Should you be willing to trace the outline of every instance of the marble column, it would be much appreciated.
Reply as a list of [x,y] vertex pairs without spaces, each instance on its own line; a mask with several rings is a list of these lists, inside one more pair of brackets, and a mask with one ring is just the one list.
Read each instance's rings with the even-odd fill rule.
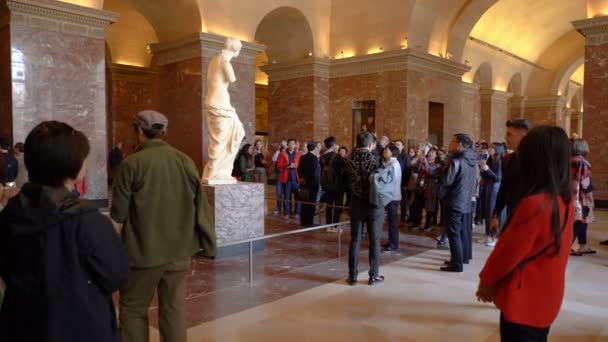
[[[190,156],[201,170],[207,158],[208,137],[204,103],[207,92],[207,69],[212,58],[222,50],[226,37],[205,33],[196,33],[177,41],[158,44],[152,44],[151,48],[157,58],[159,79],[159,108],[169,119],[168,142]],[[237,80],[229,89],[232,104],[244,125],[247,141],[253,142],[255,131],[255,56],[260,52],[264,51],[265,47],[256,43],[243,42],[243,47],[239,56],[231,61]]]
[[534,126],[547,125],[555,125],[563,127],[564,115],[564,111],[567,100],[564,96],[551,96],[553,97],[531,98],[526,100],[525,118],[529,120]]
[[469,132],[475,141],[479,141],[481,134],[481,112],[480,89],[480,85],[464,82],[462,84],[463,95],[462,100],[462,112],[464,117],[470,118],[470,120],[461,120],[470,123],[470,130],[464,132]]
[[480,137],[488,142],[504,142],[506,133],[506,122],[508,119],[508,114],[509,110],[508,103],[509,98],[513,96],[511,93],[490,89],[480,89],[481,111],[481,124]]
[[159,110],[158,106],[157,85],[157,74],[155,69],[116,64],[112,64],[107,68],[108,76],[108,89],[109,95],[108,99],[109,103],[108,121],[109,125],[108,129],[109,143],[110,147],[119,142],[123,142],[123,150],[127,152],[131,152],[137,144],[136,137],[132,128],[133,118],[138,112],[148,109]]
[[56,120],[66,122],[87,134],[91,144],[87,181],[88,189],[86,197],[92,199],[108,199],[106,166],[107,150],[105,43],[105,28],[119,18],[117,14],[51,0],[5,0],[0,3],[0,89],[11,89],[0,94],[0,134],[12,138],[14,142],[24,141],[30,130],[39,123],[46,120]]
[[329,100],[329,60],[311,57],[297,62],[268,65],[261,68],[269,75],[268,98],[268,118],[269,138],[272,143],[288,138],[295,138],[303,142],[310,140],[322,141],[330,135]]
[[608,16],[602,16],[573,22],[575,28],[586,37],[585,56],[585,63],[583,132],[583,136],[589,143],[591,150],[589,158],[593,168],[595,189],[594,193],[596,200],[608,201],[608,146],[606,138],[606,128],[608,124],[608,66],[606,62],[608,58]]
[[514,96],[509,99],[509,111],[508,120],[513,119],[524,118],[525,114],[525,102],[527,98],[528,97],[522,96]]

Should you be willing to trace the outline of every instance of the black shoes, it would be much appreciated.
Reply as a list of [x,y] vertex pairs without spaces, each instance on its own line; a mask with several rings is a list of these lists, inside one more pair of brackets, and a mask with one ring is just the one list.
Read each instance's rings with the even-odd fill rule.
[[394,249],[387,245],[383,245],[381,249],[381,253],[393,253],[397,252],[397,249]]
[[[375,277],[370,277],[368,281],[368,284],[371,285],[376,285],[380,284],[384,282],[385,278],[384,276],[379,276]],[[346,281],[348,285],[352,286],[356,286],[357,284],[357,279],[349,276]]]
[[601,242],[600,241],[600,245],[608,245],[608,240],[606,240]]
[[440,270],[445,272],[458,273],[462,273],[463,271],[463,269],[459,269],[450,265],[450,266],[441,267]]
[[380,284],[384,282],[385,278],[384,276],[378,276],[374,277],[370,277],[368,281],[368,284],[371,285],[376,285]]

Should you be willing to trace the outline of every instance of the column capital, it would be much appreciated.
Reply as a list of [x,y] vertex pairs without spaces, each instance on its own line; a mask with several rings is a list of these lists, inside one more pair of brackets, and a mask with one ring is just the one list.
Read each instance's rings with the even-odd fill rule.
[[573,21],[572,23],[576,30],[584,36],[586,37],[586,44],[589,45],[594,46],[606,44],[608,43],[608,16],[601,16],[588,19]]
[[9,18],[5,15],[1,23],[4,25],[9,23],[19,25],[23,25],[56,32],[101,39],[105,39],[105,31],[108,25],[117,21],[120,16],[116,13],[79,6],[59,1],[51,0],[0,0],[0,9],[4,6],[4,12],[8,11]]
[[[212,58],[223,49],[225,41],[227,37],[209,33],[201,32],[189,35],[181,39],[166,43],[150,44],[151,51],[158,57],[158,65],[165,65],[201,57]],[[243,45],[239,56],[233,61],[239,63],[255,65],[255,60],[258,53],[265,51],[266,46],[252,42],[242,41]]]

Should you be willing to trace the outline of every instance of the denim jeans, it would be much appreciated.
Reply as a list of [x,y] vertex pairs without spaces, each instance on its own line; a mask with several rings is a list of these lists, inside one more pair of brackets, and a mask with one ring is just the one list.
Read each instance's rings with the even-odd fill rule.
[[279,178],[280,174],[277,177],[276,189],[277,203],[275,210],[280,214],[283,207],[284,187],[284,183],[281,182]]
[[399,248],[399,229],[398,212],[400,205],[400,201],[393,201],[386,206],[387,211],[388,225],[388,244],[389,248],[395,250]]
[[[293,216],[294,212],[291,205],[292,195],[295,201],[295,193],[299,187],[299,183],[295,182],[288,182],[283,184],[285,197],[284,200],[285,206],[284,210],[285,215]],[[299,215],[301,212],[301,205],[299,202],[295,204],[295,214]]]
[[369,261],[370,265],[369,274],[370,277],[377,277],[379,273],[380,237],[382,227],[384,223],[384,208],[375,207],[366,200],[356,198],[352,198],[351,207],[351,218],[350,222],[351,228],[351,237],[349,251],[349,278],[356,279],[358,272],[358,268],[362,227],[365,221],[368,230],[369,248]]

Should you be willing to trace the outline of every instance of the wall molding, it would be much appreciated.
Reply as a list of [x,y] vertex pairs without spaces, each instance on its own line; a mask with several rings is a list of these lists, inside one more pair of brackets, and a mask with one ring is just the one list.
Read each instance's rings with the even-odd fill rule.
[[330,60],[314,57],[310,57],[305,60],[297,62],[284,64],[274,64],[263,66],[260,69],[269,75],[269,81],[278,81],[308,77],[330,78]]
[[465,96],[472,96],[479,95],[480,89],[480,85],[474,83],[462,82],[462,88],[464,97]]
[[509,99],[513,97],[512,93],[502,91],[493,89],[480,89],[480,96],[481,102],[485,102],[500,103],[508,104]]
[[392,71],[415,71],[436,74],[443,77],[460,81],[463,74],[471,70],[469,66],[426,53],[408,49],[403,49],[353,57],[329,60],[318,58],[311,58],[301,61],[263,66],[262,70],[269,74],[270,80],[283,80],[311,76],[337,78],[362,75]]
[[553,96],[549,97],[529,98],[525,101],[525,108],[541,108],[545,107],[554,108],[563,108],[566,103],[566,98],[562,96]]
[[[216,55],[223,49],[226,37],[214,34],[201,32],[189,35],[179,40],[166,43],[150,44],[152,51],[158,58],[158,65],[164,65],[171,64],[197,58],[212,58]],[[243,45],[240,54],[237,58],[233,59],[233,63],[255,65],[256,57],[258,53],[265,51],[266,47],[260,44],[242,41]]]
[[117,21],[119,17],[117,13],[89,8],[75,5],[53,0],[0,0],[0,6],[5,7],[10,13],[10,23],[12,24],[28,26],[56,32],[92,38],[105,39],[105,32],[108,25]]
[[584,36],[586,37],[586,45],[593,46],[608,44],[608,16],[602,16],[589,19],[574,21],[572,23],[576,30]]
[[112,81],[124,81],[133,83],[152,84],[157,73],[155,70],[149,68],[132,66],[114,63],[107,67]]

